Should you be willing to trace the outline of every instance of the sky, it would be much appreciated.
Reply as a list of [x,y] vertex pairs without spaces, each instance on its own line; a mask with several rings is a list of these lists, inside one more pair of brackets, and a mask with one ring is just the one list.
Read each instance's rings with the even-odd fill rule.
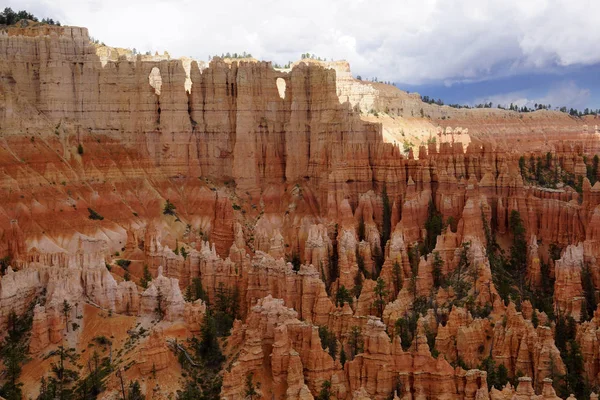
[[25,9],[40,18],[49,17],[68,25],[86,26],[93,37],[110,46],[135,48],[139,51],[167,51],[174,57],[189,56],[206,61],[210,55],[248,52],[257,58],[282,64],[299,59],[300,55],[307,52],[328,59],[349,61],[354,75],[393,82],[401,89],[443,99],[445,103],[475,104],[480,103],[531,105],[538,103],[579,108],[600,108],[600,22],[600,0],[286,0],[223,0],[5,0],[6,5],[16,10]]

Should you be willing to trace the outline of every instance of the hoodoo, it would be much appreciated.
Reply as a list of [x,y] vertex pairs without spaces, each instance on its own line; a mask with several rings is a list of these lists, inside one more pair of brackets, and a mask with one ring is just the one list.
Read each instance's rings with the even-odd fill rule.
[[24,21],[0,27],[0,200],[0,394],[8,399],[327,399],[475,399],[480,400],[594,398],[600,379],[598,288],[600,284],[600,204],[598,115],[576,116],[544,109],[528,112],[491,108],[458,108],[427,102],[392,85],[354,79],[348,63],[303,59],[281,69],[266,61],[214,57],[210,62],[140,54],[95,43],[83,28]]

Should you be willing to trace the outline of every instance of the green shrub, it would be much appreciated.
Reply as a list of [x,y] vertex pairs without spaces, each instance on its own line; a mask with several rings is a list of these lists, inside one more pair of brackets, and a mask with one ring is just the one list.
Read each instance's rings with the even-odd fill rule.
[[102,220],[105,218],[99,214],[94,210],[90,208],[88,208],[89,215],[89,219],[96,220]]
[[126,259],[118,259],[120,260],[116,260],[116,264],[123,268],[127,270],[129,266],[131,263],[131,261]]
[[173,217],[176,213],[175,212],[176,208],[174,204],[170,202],[171,201],[167,199],[163,209],[163,214],[166,215],[173,215]]

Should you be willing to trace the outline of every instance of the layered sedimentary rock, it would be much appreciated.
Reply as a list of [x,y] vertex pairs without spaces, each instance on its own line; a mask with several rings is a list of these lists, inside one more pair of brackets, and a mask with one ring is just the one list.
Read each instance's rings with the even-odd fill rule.
[[584,300],[582,296],[582,282],[581,273],[584,261],[583,256],[583,247],[581,244],[577,246],[571,245],[567,247],[561,259],[557,260],[555,264],[555,274],[556,278],[555,287],[555,305],[559,312],[571,316],[576,320],[580,320],[581,307]]
[[[236,319],[224,349],[227,357],[221,397],[241,399],[247,374],[252,372],[262,398],[312,399],[326,386],[337,399],[435,398],[446,399],[557,399],[551,378],[570,372],[558,347],[553,318],[572,316],[577,325],[572,339],[580,345],[587,381],[598,385],[598,315],[584,323],[581,310],[597,297],[600,229],[600,190],[593,160],[600,147],[594,116],[579,118],[548,111],[519,113],[496,109],[457,109],[422,103],[419,97],[382,84],[354,80],[346,63],[299,62],[288,70],[275,69],[267,62],[213,59],[209,64],[161,56],[139,56],[91,44],[85,28],[40,25],[2,28],[0,36],[0,239],[0,299],[0,329],[5,327],[10,313],[33,316],[29,352],[39,354],[64,340],[83,350],[92,337],[70,329],[84,303],[109,314],[122,314],[153,330],[137,349],[140,377],[159,370],[169,381],[150,389],[156,398],[173,396],[183,386],[173,371],[167,336],[185,339],[199,334],[206,318],[226,298],[236,298]],[[515,211],[523,223],[526,250],[523,283],[514,283],[508,296],[501,279],[513,265],[499,262],[500,250],[511,257]],[[519,384],[489,391],[483,364],[487,359],[505,367],[509,378]],[[539,299],[553,289],[549,301],[557,313],[541,313]],[[339,350],[332,357],[323,338],[324,327]],[[582,279],[583,266],[589,267],[593,294]],[[111,374],[107,390],[120,391],[117,377]],[[530,302],[514,295],[524,293],[524,284],[533,292]],[[66,301],[75,309],[62,313]]]

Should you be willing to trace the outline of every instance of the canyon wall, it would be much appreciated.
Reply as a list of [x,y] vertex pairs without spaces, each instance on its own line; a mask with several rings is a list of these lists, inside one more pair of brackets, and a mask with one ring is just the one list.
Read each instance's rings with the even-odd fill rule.
[[[573,343],[578,343],[589,385],[598,385],[597,316],[592,309],[587,276],[595,300],[600,279],[597,265],[600,215],[600,185],[593,159],[600,149],[600,138],[594,117],[577,118],[550,111],[519,113],[496,109],[458,109],[427,104],[391,86],[354,80],[346,63],[297,62],[290,70],[274,69],[269,61],[214,59],[208,64],[162,56],[134,56],[93,45],[85,28],[39,25],[3,28],[0,33],[0,254],[4,271],[0,277],[0,328],[5,329],[11,311],[34,316],[29,352],[39,354],[66,340],[83,350],[94,336],[69,328],[84,304],[136,327],[134,321],[152,330],[135,351],[141,355],[127,375],[133,380],[154,374],[155,398],[171,398],[181,386],[179,378],[166,374],[176,362],[177,344],[200,333],[206,317],[224,294],[235,294],[238,308],[228,340],[220,342],[226,357],[221,398],[241,398],[249,371],[261,382],[260,398],[308,399],[317,397],[327,382],[335,399],[556,399],[564,375],[572,368],[557,337],[557,317],[573,319]],[[522,222],[526,256],[519,272],[525,278],[506,299],[492,240],[504,258],[514,257],[515,214]],[[545,311],[525,289],[535,294],[550,292],[550,309]],[[40,383],[31,374],[24,378],[26,391],[36,394]],[[507,383],[497,384],[490,365],[505,368]],[[330,351],[322,337],[325,326],[339,351]],[[106,390],[114,395],[119,392],[118,378],[111,376]],[[83,332],[96,320],[89,311],[82,316]],[[199,285],[206,300],[186,301]],[[439,215],[440,228],[432,238],[432,215]],[[77,305],[71,315],[62,315],[64,302]],[[539,178],[549,179],[558,176],[551,188]]]

